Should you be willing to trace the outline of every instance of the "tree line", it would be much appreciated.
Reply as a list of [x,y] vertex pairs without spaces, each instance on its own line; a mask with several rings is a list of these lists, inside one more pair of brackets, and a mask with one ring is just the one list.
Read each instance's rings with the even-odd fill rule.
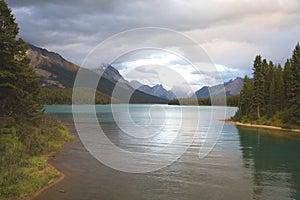
[[262,59],[261,55],[257,55],[253,64],[253,79],[251,79],[246,75],[244,79],[244,85],[240,95],[238,110],[232,120],[243,122],[252,122],[261,124],[274,125],[284,127],[296,128],[299,127],[300,121],[300,45],[298,43],[293,51],[292,57],[286,61],[284,67],[279,64],[275,64],[271,61],[267,61],[266,59]]
[[[73,89],[71,88],[63,88],[57,89],[51,88],[42,88],[41,91],[40,98],[43,103],[48,105],[59,104],[63,104],[72,105],[72,97]],[[91,92],[95,93],[95,104],[104,104],[117,103],[118,101],[113,99],[109,96],[102,93],[96,90],[95,92],[94,90]],[[86,93],[90,93],[92,89],[84,88],[82,88],[80,99],[76,99],[77,102],[88,102],[86,98],[87,95],[83,95]]]
[[215,106],[238,106],[239,99],[239,95],[236,95],[232,96],[226,96],[226,100],[225,97],[217,97],[212,99],[210,98],[188,98],[174,99],[169,101],[168,104],[169,105],[192,105],[207,106],[211,106],[212,104]]

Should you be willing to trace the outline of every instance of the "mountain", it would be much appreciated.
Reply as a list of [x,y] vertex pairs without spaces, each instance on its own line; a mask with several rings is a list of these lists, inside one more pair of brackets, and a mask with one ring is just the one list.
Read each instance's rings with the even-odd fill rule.
[[231,80],[229,82],[225,83],[225,88],[227,96],[233,96],[239,94],[240,94],[241,91],[243,87],[244,83],[244,79],[240,77],[235,78],[237,79]]
[[[30,58],[30,65],[34,68],[40,79],[40,83],[42,87],[53,88],[71,88],[73,87],[77,72],[80,67],[68,61],[58,54],[29,44],[29,48],[26,55]],[[113,97],[121,103],[167,103],[167,101],[158,97],[150,95],[135,89],[131,87],[129,83],[124,79],[116,69],[109,65],[106,66],[102,66],[98,69],[94,71],[87,69],[83,70],[87,77],[95,78],[98,77],[100,72],[103,74],[100,79],[97,88],[97,90],[107,95],[111,96],[114,90],[120,91]]]
[[148,86],[149,85],[144,85],[137,81],[131,81],[130,84],[132,87],[138,90],[154,96],[160,97],[160,98],[168,100],[175,99],[176,97],[176,96],[171,90],[167,91],[161,84],[158,84],[152,87]]
[[137,89],[141,87],[142,86],[144,85],[138,81],[134,80],[132,80],[131,82],[130,80],[130,85],[135,89]]
[[127,85],[130,85],[130,83],[122,77],[122,76],[117,69],[116,69],[110,65],[101,65],[100,67],[94,70],[96,73],[101,74],[101,76],[114,83],[120,82]]
[[42,87],[57,88],[72,88],[77,72],[79,68],[78,66],[66,60],[58,54],[53,52],[49,52],[48,50],[44,49],[28,44],[29,48],[27,52],[27,56],[29,57],[30,61],[30,66],[34,68],[40,79],[40,83]]
[[202,98],[209,98],[210,96],[211,95],[215,97],[218,97],[223,96],[223,88],[225,88],[226,97],[227,96],[231,96],[236,95],[240,93],[243,87],[243,79],[239,77],[236,78],[236,79],[228,81],[228,82],[214,86],[210,87],[206,86],[202,87],[200,90],[196,91],[195,95],[191,96],[193,97]]

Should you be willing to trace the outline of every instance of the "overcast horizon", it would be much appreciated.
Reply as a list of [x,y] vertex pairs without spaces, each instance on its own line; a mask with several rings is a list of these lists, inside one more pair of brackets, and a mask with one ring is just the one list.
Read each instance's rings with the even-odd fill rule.
[[[238,1],[230,0],[219,0],[205,1],[199,0],[189,1],[179,0],[175,1],[167,0],[162,2],[157,0],[151,1],[137,1],[105,0],[101,1],[91,0],[84,1],[74,0],[70,1],[48,0],[41,1],[33,0],[20,1],[16,0],[7,0],[20,28],[20,35],[25,41],[35,45],[58,53],[68,60],[76,64],[81,65],[88,54],[97,45],[111,36],[130,29],[146,27],[159,27],[173,30],[188,37],[204,49],[215,64],[223,79],[227,81],[238,76],[251,75],[252,71],[252,65],[255,55],[259,54],[263,57],[276,63],[284,64],[287,58],[291,57],[292,51],[299,40],[300,30],[300,0],[271,0],[255,1],[242,0]],[[157,52],[148,57],[141,52],[131,57],[131,62],[125,61],[114,66],[124,75],[128,68],[140,62],[155,58],[158,65],[161,61],[167,66],[176,66],[180,69],[182,61],[175,63],[171,56],[161,57],[161,52]],[[188,84],[195,84],[195,87],[202,87],[204,83],[197,83],[197,73],[191,70],[186,76],[191,80]],[[146,80],[147,73],[136,73],[137,79],[132,74],[128,79]],[[160,44],[165,41],[160,38],[153,38],[153,43]],[[160,80],[152,79],[149,83],[154,83]],[[213,85],[216,81],[212,79],[209,84]],[[133,42],[128,40],[122,42],[127,43]],[[175,48],[177,41],[173,41]]]

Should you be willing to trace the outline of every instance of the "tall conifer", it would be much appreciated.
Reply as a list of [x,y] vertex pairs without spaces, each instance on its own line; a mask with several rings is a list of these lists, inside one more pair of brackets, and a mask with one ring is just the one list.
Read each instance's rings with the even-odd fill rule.
[[255,59],[253,67],[254,81],[254,104],[256,108],[256,115],[258,119],[261,117],[261,107],[263,106],[264,100],[264,73],[262,64],[262,60],[260,55],[257,55]]
[[294,49],[291,61],[291,83],[290,98],[290,102],[292,107],[293,113],[293,119],[295,123],[300,124],[300,47],[299,42]]
[[18,26],[7,4],[4,0],[0,0],[0,119],[5,119],[12,118],[16,120],[31,119],[39,113],[41,109],[41,105],[39,104],[38,97],[40,88],[38,82],[38,78],[33,69],[29,65],[29,61],[26,55],[27,46],[22,39],[18,39],[17,37],[19,30]]

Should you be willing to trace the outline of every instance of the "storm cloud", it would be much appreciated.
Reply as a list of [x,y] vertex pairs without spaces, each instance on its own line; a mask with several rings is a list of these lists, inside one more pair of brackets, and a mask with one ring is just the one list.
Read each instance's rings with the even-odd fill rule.
[[[89,52],[98,44],[110,36],[133,28],[150,27],[159,27],[172,29],[189,37],[202,47],[207,53],[214,63],[225,66],[233,71],[233,76],[251,74],[251,65],[256,54],[260,54],[264,57],[272,60],[276,63],[283,63],[291,54],[292,49],[300,39],[300,0],[213,0],[209,1],[197,0],[186,1],[182,0],[159,0],[143,1],[131,0],[127,1],[119,0],[88,0],[84,1],[78,0],[28,0],[24,1],[16,0],[7,0],[20,27],[20,35],[25,41],[59,53],[69,60],[80,65]],[[162,38],[153,38],[153,42],[159,43],[163,42]],[[135,41],[123,41],[128,44]],[[178,44],[174,40],[174,48]]]

